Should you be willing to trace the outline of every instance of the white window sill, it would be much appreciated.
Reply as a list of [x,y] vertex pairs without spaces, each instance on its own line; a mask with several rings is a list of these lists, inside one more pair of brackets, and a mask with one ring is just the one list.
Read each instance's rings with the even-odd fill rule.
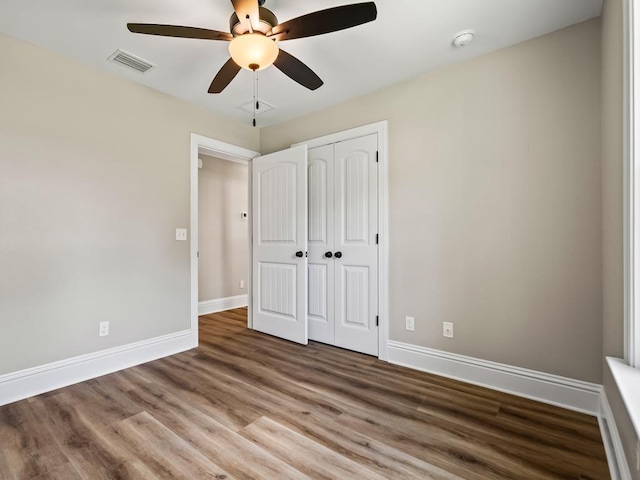
[[634,368],[628,365],[624,360],[611,357],[606,357],[608,364],[626,407],[637,435],[640,437],[640,369]]

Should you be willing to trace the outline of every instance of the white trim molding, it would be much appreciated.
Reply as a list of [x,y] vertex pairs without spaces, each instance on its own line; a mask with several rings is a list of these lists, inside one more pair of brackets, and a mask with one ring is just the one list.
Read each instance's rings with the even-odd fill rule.
[[612,480],[630,480],[632,479],[621,438],[619,434],[613,414],[604,389],[603,388],[600,398],[600,413],[598,420],[611,476]]
[[640,25],[640,9],[634,7],[634,1],[627,0],[623,2],[624,30],[624,74],[623,99],[624,117],[623,121],[624,163],[623,173],[624,177],[623,193],[624,197],[624,311],[625,359],[631,366],[640,368],[640,315],[637,308],[640,303],[640,292],[637,287],[640,283],[640,194],[638,190],[640,170],[640,158],[636,151],[640,141],[640,122],[635,119],[636,112],[640,112],[640,96],[635,93],[640,90],[640,74],[636,75],[635,69],[640,67],[640,35],[636,30],[636,25]]
[[248,305],[248,294],[232,296],[229,297],[214,299],[206,301],[202,301],[198,303],[198,315],[205,315],[236,308],[245,307]]
[[628,415],[637,437],[640,438],[640,369],[629,366],[624,360],[611,357],[606,357],[606,361],[619,391]]
[[429,348],[393,341],[388,341],[389,362],[507,393],[535,400],[595,416],[599,413],[601,385],[523,368],[451,353]]
[[7,374],[0,376],[0,406],[107,374],[191,349],[191,330],[186,330],[162,336],[67,359]]

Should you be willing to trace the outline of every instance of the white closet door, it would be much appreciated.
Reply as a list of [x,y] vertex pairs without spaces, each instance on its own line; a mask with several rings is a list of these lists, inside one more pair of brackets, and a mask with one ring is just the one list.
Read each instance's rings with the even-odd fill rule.
[[256,158],[252,162],[253,263],[252,267],[253,279],[253,329],[302,344],[308,344],[307,309],[307,263],[306,259],[307,239],[307,157],[306,146],[300,146],[291,149]]
[[335,269],[333,257],[334,243],[334,145],[328,145],[308,150],[308,157],[308,307],[309,339],[334,345],[335,339],[334,316],[334,281]]
[[376,318],[378,314],[378,247],[375,236],[378,232],[378,172],[376,160],[377,144],[377,134],[337,143],[335,147],[335,243],[333,257],[335,268],[335,345],[341,347],[373,355],[378,355],[378,328],[376,324]]

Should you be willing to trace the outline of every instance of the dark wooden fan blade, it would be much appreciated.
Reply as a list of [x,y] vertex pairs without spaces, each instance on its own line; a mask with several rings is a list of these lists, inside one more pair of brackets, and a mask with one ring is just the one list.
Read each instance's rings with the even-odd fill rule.
[[253,29],[257,29],[259,25],[260,20],[259,13],[259,5],[258,0],[231,0],[235,11],[238,18],[241,22],[246,22],[246,19],[249,18]]
[[194,27],[169,25],[133,23],[128,23],[127,28],[134,33],[163,36],[171,37],[216,40],[229,41],[233,38],[230,33]]
[[241,68],[230,58],[223,66],[216,75],[211,84],[207,92],[213,94],[221,93],[235,77]]
[[320,35],[345,29],[373,21],[377,16],[377,9],[374,2],[368,2],[341,6],[319,11],[298,17],[278,25],[274,27],[270,36],[275,38],[276,40],[281,41]]
[[295,57],[280,49],[279,54],[274,63],[274,65],[286,75],[303,86],[311,90],[315,90],[323,85],[323,81],[305,64]]

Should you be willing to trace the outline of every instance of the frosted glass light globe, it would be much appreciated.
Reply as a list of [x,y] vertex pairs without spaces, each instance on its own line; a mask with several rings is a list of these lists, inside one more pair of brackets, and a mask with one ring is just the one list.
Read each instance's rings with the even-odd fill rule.
[[256,71],[264,69],[273,64],[279,53],[279,49],[275,41],[270,39],[261,33],[247,33],[236,37],[229,43],[229,52],[236,64],[243,68]]

